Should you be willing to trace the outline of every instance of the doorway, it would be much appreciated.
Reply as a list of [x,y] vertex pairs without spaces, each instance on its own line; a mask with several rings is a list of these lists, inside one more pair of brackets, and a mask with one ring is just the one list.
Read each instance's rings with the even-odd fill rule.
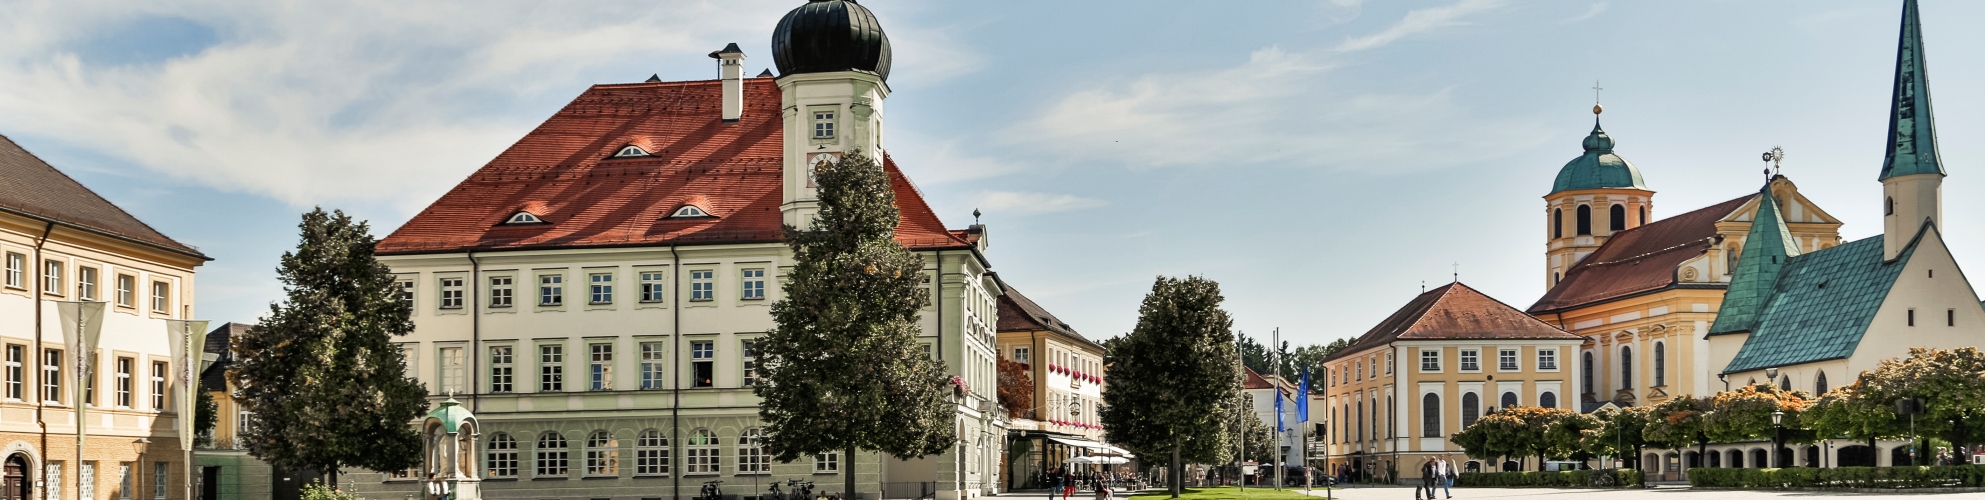
[[29,468],[25,457],[20,454],[15,454],[8,457],[4,463],[4,472],[0,476],[0,500],[28,500],[32,498],[31,491],[32,483],[28,478],[28,473]]
[[199,487],[201,500],[218,500],[219,483],[220,477],[221,467],[215,466],[201,467],[201,479]]

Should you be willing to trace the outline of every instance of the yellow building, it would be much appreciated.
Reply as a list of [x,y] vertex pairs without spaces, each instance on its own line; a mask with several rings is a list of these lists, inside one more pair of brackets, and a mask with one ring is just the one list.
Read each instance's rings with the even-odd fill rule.
[[[1587,411],[1609,401],[1622,406],[1651,405],[1682,395],[1708,395],[1725,388],[1716,376],[1721,366],[1711,366],[1709,330],[1730,281],[1761,196],[1754,193],[1657,221],[1650,221],[1654,192],[1646,187],[1638,168],[1614,152],[1614,140],[1600,128],[1596,125],[1584,141],[1585,152],[1561,168],[1551,193],[1545,196],[1547,291],[1527,312],[1586,339],[1575,355],[1581,388],[1578,410]],[[1793,243],[1806,252],[1840,245],[1840,222],[1799,193],[1791,180],[1778,174],[1769,181]]]
[[1029,450],[1021,457],[1008,456],[1002,476],[1004,490],[1041,487],[1033,482],[1041,471],[1060,468],[1068,457],[1087,455],[1125,455],[1103,444],[1103,432],[1098,409],[1102,403],[1105,365],[1103,346],[1087,338],[1002,280],[998,307],[997,346],[1000,357],[1023,364],[1033,383],[1033,408],[1013,413],[1009,429],[1010,438]]
[[1390,475],[1401,479],[1419,477],[1419,464],[1444,453],[1467,469],[1483,470],[1484,465],[1470,462],[1448,438],[1495,407],[1530,406],[1569,408],[1573,402],[1567,396],[1583,391],[1566,357],[1577,350],[1583,339],[1456,282],[1423,293],[1325,361],[1322,384],[1326,392],[1312,414],[1326,415],[1326,435],[1320,437],[1328,457],[1325,470],[1332,474],[1343,464],[1364,475]]
[[[0,350],[5,362],[0,388],[0,499],[185,498],[184,454],[175,428],[180,416],[167,322],[192,316],[195,268],[210,260],[198,250],[167,237],[5,138],[0,136],[0,297]],[[99,347],[88,353],[91,378],[79,377],[76,353],[70,349],[60,311],[63,302],[101,304]],[[77,383],[86,388],[81,422],[87,440],[78,451]]]

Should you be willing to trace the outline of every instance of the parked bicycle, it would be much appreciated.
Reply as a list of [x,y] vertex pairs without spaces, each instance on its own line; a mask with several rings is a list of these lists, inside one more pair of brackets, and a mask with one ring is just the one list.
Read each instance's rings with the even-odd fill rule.
[[720,485],[723,481],[719,480],[713,480],[704,482],[701,491],[701,495],[697,496],[697,500],[722,500]]

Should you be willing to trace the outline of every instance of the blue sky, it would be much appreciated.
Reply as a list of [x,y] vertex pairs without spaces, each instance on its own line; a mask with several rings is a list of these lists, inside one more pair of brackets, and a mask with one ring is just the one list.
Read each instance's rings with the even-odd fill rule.
[[[1758,153],[1780,145],[1788,154],[1784,172],[1857,238],[1879,233],[1879,183],[1900,1],[1677,1],[933,2],[870,0],[897,50],[888,111],[889,148],[951,227],[968,225],[973,208],[984,210],[995,270],[1078,329],[1098,338],[1126,332],[1154,275],[1199,274],[1222,282],[1238,328],[1262,337],[1277,326],[1293,342],[1320,342],[1361,333],[1428,285],[1445,283],[1458,263],[1461,279],[1518,308],[1542,295],[1543,195],[1590,127],[1594,80],[1604,82],[1605,127],[1656,192],[1654,216],[1665,217],[1752,192],[1760,183]],[[769,66],[769,30],[794,1],[524,3],[167,1],[135,5],[86,1],[0,3],[0,134],[6,134],[144,220],[217,258],[199,272],[198,316],[218,321],[253,321],[282,293],[273,275],[279,255],[295,243],[295,215],[315,204],[356,213],[383,236],[591,84],[715,78],[717,68],[703,54],[737,41],[754,69]],[[1923,0],[1924,28],[1946,179],[1946,235],[1961,262],[1985,265],[1985,148],[1985,21],[1985,2]]]

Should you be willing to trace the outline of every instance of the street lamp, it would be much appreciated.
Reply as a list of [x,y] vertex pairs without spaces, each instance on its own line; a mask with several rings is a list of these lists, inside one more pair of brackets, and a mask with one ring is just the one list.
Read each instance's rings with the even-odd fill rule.
[[[134,441],[132,445],[136,456],[135,462],[133,466],[136,470],[130,471],[134,474],[137,474],[139,478],[142,478],[143,472],[144,456],[151,441],[147,438],[141,437]],[[166,478],[155,477],[153,481],[164,481]],[[135,489],[137,481],[133,481],[133,486]]]
[[1771,413],[1771,419],[1775,429],[1772,453],[1772,467],[1780,467],[1780,461],[1778,460],[1782,438],[1782,426],[1784,415],[1782,409]]

